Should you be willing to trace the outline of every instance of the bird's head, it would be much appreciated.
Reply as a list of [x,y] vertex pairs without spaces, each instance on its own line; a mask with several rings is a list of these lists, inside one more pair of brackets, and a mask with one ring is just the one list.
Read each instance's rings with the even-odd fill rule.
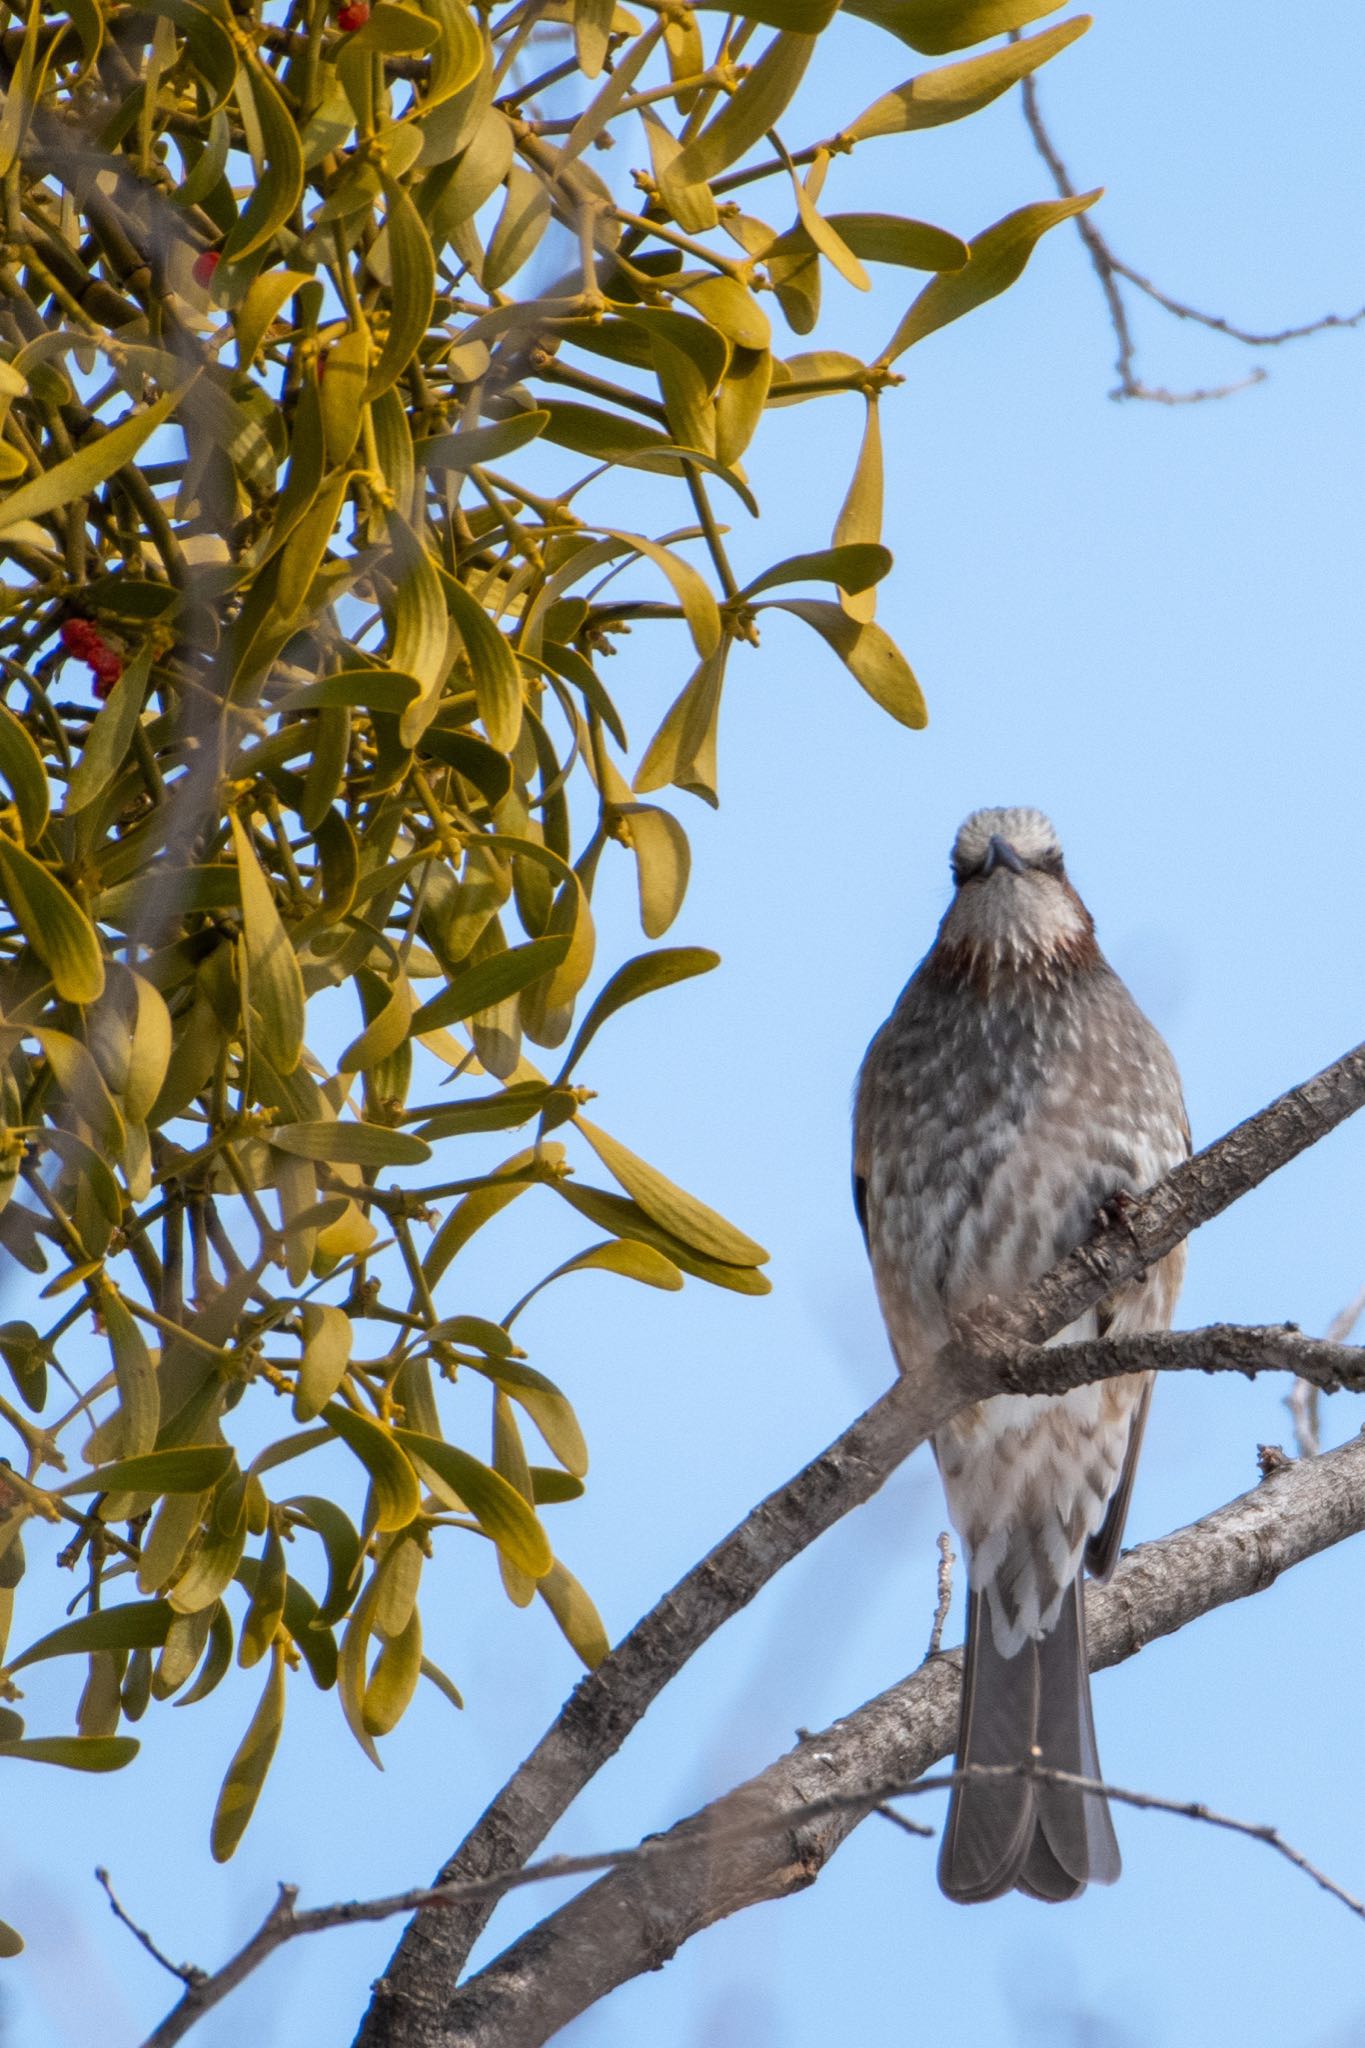
[[1092,919],[1068,879],[1056,831],[1044,813],[1027,807],[980,809],[966,819],[957,833],[950,858],[957,891],[940,931],[938,945],[945,969],[982,986],[991,983],[997,974],[1056,977],[1093,964],[1097,958]]

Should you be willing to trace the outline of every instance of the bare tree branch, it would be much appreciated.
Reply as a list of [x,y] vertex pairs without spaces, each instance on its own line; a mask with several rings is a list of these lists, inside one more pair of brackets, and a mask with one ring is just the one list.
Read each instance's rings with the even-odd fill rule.
[[[1009,1386],[994,1361],[1022,1346],[1043,1343],[1365,1104],[1365,1046],[1361,1046],[1231,1131],[1126,1209],[1122,1223],[1081,1246],[1008,1307],[987,1302],[922,1377],[899,1382],[831,1446],[762,1503],[675,1586],[576,1690],[546,1734],[439,1874],[437,1884],[479,1879],[523,1865],[600,1767],[615,1753],[655,1697],[707,1639],[823,1531],[876,1491],[911,1449],[957,1408]],[[416,1916],[378,1984],[356,2048],[435,2048],[449,2038],[444,2019],[454,1983],[492,1908],[487,1902]]]
[[[622,1869],[571,1900],[470,1980],[446,2007],[439,2030],[424,2037],[437,2048],[536,2048],[573,2017],[643,1970],[660,1967],[692,1935],[741,1908],[807,1887],[889,1785],[905,1785],[950,1751],[956,1734],[960,1652],[928,1661],[899,1685],[800,1745],[754,1778],[658,1839],[664,1845],[679,1837],[695,1844],[694,1856]],[[1087,1602],[1091,1668],[1113,1666],[1220,1605],[1258,1593],[1289,1568],[1365,1528],[1365,1443],[1358,1440],[1310,1463],[1293,1464],[1215,1514],[1124,1557],[1110,1586],[1092,1588]],[[791,1810],[804,1805],[812,1816],[784,1825]],[[1353,1897],[1327,1879],[1325,1884],[1355,1909]],[[753,1831],[743,1840],[732,1831],[742,1818]],[[1134,1795],[1133,1803],[1167,1804],[1148,1795]],[[1274,1834],[1245,1823],[1237,1832]]]
[[[601,1872],[673,1891],[692,1882],[681,1866],[701,1862],[706,1883],[713,1883],[716,1859],[738,1848],[760,1863],[788,1853],[794,1833],[837,1818],[839,1827],[820,1853],[820,1864],[859,1822],[874,1813],[919,1837],[935,1831],[892,1810],[889,1799],[951,1788],[963,1772],[907,1778],[902,1767],[907,1753],[920,1770],[951,1744],[956,1706],[945,1716],[934,1671],[941,1666],[955,1687],[961,1658],[931,1651],[921,1668],[899,1686],[821,1735],[798,1730],[799,1749],[753,1781],[669,1832],[624,1849],[552,1857],[486,1878],[298,1911],[295,1887],[284,1885],[257,1932],[211,1976],[193,1965],[174,1965],[118,1902],[106,1871],[96,1871],[117,1916],[161,1965],[186,1984],[186,1994],[143,2046],[169,2048],[280,1946],[306,1935],[425,1908],[450,1909],[538,1883]],[[1116,1662],[1215,1606],[1263,1589],[1274,1575],[1365,1526],[1365,1447],[1355,1444],[1310,1465],[1283,1465],[1288,1483],[1278,1496],[1264,1485],[1196,1525],[1127,1555],[1112,1591],[1092,1593],[1092,1663]],[[1363,1919],[1365,1904],[1287,1843],[1273,1827],[1217,1814],[1201,1803],[1179,1801],[1104,1784],[1097,1788],[1121,1803],[1197,1819],[1265,1842]],[[905,1713],[927,1716],[918,1746],[897,1753],[897,1772],[874,1782],[858,1775],[878,1762],[892,1724]],[[837,1782],[780,1806],[776,1784],[798,1766],[835,1772]],[[1090,1784],[1039,1764],[978,1768],[980,1775],[1031,1775],[1050,1781]],[[1181,1574],[1191,1574],[1198,1591],[1195,1603],[1172,1609]],[[1234,1552],[1243,1565],[1236,1583],[1229,1580],[1225,1561]],[[1122,1627],[1107,1619],[1107,1603],[1121,1601]],[[1275,1518],[1273,1549],[1263,1540],[1267,1517]],[[501,1968],[500,1962],[471,1982],[471,1990]],[[914,1739],[902,1724],[898,1740]]]
[[134,1936],[151,1957],[166,1971],[188,1987],[192,1987],[206,1980],[207,1973],[194,1964],[175,1964],[162,1952],[148,1932],[132,1919],[116,1895],[108,1871],[101,1867],[96,1867],[95,1877],[105,1892],[114,1915]]
[[[1347,330],[1365,322],[1365,306],[1348,316],[1329,313],[1312,321],[1272,331],[1257,332],[1242,327],[1220,315],[1207,313],[1170,295],[1116,255],[1087,212],[1076,216],[1074,224],[1098,276],[1118,345],[1116,370],[1119,382],[1109,396],[1119,400],[1134,399],[1170,405],[1197,403],[1229,396],[1261,382],[1267,373],[1259,365],[1247,376],[1221,386],[1178,392],[1145,384],[1136,371],[1136,346],[1119,280],[1123,279],[1178,319],[1193,322],[1248,347],[1258,349],[1275,347],[1334,329]],[[1035,145],[1062,197],[1076,197],[1077,189],[1042,117],[1036,79],[1031,73],[1020,81],[1025,119]],[[1019,41],[1019,31],[1013,31],[1010,40]]]

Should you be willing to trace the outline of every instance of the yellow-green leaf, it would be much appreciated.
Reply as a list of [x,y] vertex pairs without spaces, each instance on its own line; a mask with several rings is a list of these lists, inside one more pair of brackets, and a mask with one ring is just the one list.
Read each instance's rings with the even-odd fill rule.
[[266,1135],[270,1144],[298,1158],[366,1167],[379,1167],[423,1164],[430,1156],[430,1147],[409,1133],[357,1121],[320,1121],[311,1123],[295,1123],[273,1126]]
[[459,1710],[463,1710],[464,1704],[463,1698],[458,1689],[444,1672],[430,1660],[424,1656],[420,1665],[421,1675],[429,1680],[450,1704]]
[[879,360],[888,364],[916,342],[1006,290],[1022,274],[1037,243],[1050,228],[1086,210],[1102,195],[1099,189],[1073,197],[1035,203],[1015,211],[971,240],[971,260],[964,269],[935,276],[925,287],[902,320]]
[[454,1205],[436,1234],[423,1262],[423,1273],[429,1287],[434,1288],[458,1253],[487,1222],[541,1177],[535,1169],[538,1163],[553,1171],[563,1164],[564,1147],[553,1143],[520,1152],[502,1164],[487,1186],[471,1191]]
[[287,1581],[287,1572],[283,1545],[277,1530],[272,1527],[267,1532],[265,1544],[253,1578],[250,1604],[239,1636],[238,1661],[243,1668],[248,1668],[264,1658],[274,1641],[276,1631],[284,1615]]
[[[160,1401],[156,1371],[141,1332],[119,1293],[110,1285],[100,1292],[100,1309],[110,1344],[119,1398],[120,1446],[125,1460],[140,1459],[152,1450],[159,1429]],[[118,1490],[128,1491],[126,1479]]]
[[391,1056],[407,1040],[413,1012],[411,989],[405,976],[400,975],[391,987],[375,977],[380,1001],[365,1028],[343,1053],[337,1063],[337,1073],[352,1073],[364,1070]]
[[339,1307],[306,1302],[300,1310],[303,1340],[302,1355],[297,1375],[293,1406],[296,1419],[307,1422],[320,1414],[336,1393],[345,1375],[352,1349],[353,1329],[351,1318]]
[[394,669],[416,678],[421,693],[399,717],[399,742],[405,747],[414,746],[435,715],[448,667],[448,620],[441,576],[417,533],[395,512],[389,514],[388,531],[397,573],[391,603],[392,641],[389,658]]
[[555,1191],[578,1212],[599,1227],[612,1232],[624,1240],[639,1241],[662,1252],[684,1272],[729,1291],[762,1296],[772,1291],[769,1279],[754,1265],[729,1263],[702,1254],[663,1227],[634,1200],[572,1179],[552,1182]]
[[683,1285],[682,1274],[672,1260],[652,1246],[639,1241],[613,1238],[593,1246],[563,1264],[550,1278],[556,1278],[577,1271],[601,1271],[613,1273],[665,1291],[678,1291]]
[[246,206],[222,246],[224,262],[239,262],[264,246],[292,214],[303,191],[304,165],[297,123],[268,70],[254,57],[241,56],[234,89],[256,175]]
[[877,100],[844,131],[844,140],[855,141],[930,127],[963,118],[981,109],[1084,34],[1091,25],[1091,16],[1081,15],[1036,36],[912,78]]
[[842,591],[851,595],[868,589],[886,576],[892,567],[891,552],[879,544],[849,543],[786,558],[755,578],[739,595],[746,600],[772,588],[799,581],[831,581]]
[[383,1766],[364,1718],[364,1699],[366,1683],[365,1656],[372,1629],[375,1604],[382,1587],[383,1559],[376,1566],[358,1599],[342,1636],[337,1667],[337,1690],[346,1722],[366,1755],[381,1770]]
[[[878,401],[874,395],[867,398],[865,429],[854,473],[834,528],[833,543],[834,550],[863,545],[880,546],[883,518],[883,468]],[[853,619],[865,623],[874,619],[876,598],[874,584],[870,581],[861,591],[850,592],[840,585],[840,606]]]
[[16,1741],[0,1742],[0,1757],[40,1762],[77,1770],[102,1773],[122,1768],[132,1761],[141,1746],[134,1738],[114,1736],[26,1737]]
[[678,1291],[683,1286],[683,1276],[677,1265],[663,1252],[652,1245],[635,1239],[607,1239],[559,1265],[525,1294],[505,1320],[510,1324],[539,1293],[560,1278],[581,1271],[604,1271],[628,1277],[666,1291]]
[[447,988],[419,1008],[412,1019],[413,1036],[420,1036],[463,1020],[510,998],[558,967],[566,959],[572,943],[570,935],[554,934],[505,950],[464,971]]
[[385,1736],[395,1727],[411,1702],[422,1668],[422,1632],[420,1614],[414,1607],[402,1632],[385,1638],[365,1686],[361,1711],[365,1728],[371,1736]]
[[246,1733],[228,1769],[214,1813],[210,1839],[212,1857],[219,1863],[231,1857],[252,1815],[277,1746],[282,1727],[285,1699],[285,1659],[282,1645],[275,1644],[263,1695]]
[[677,915],[685,895],[690,874],[690,848],[684,828],[672,814],[659,807],[632,803],[614,806],[614,814],[627,831],[636,863],[641,926],[647,938],[659,938],[670,926]]
[[650,993],[707,972],[719,965],[720,956],[706,948],[665,948],[633,958],[614,973],[596,997],[581,1024],[554,1085],[561,1087],[598,1030],[609,1018],[626,1005]]
[[483,264],[481,281],[485,290],[491,293],[502,288],[524,267],[535,251],[549,223],[551,210],[549,196],[540,178],[520,164],[514,162],[506,177],[506,200],[490,239]]
[[[582,1478],[588,1470],[589,1455],[579,1422],[568,1399],[551,1380],[527,1366],[509,1358],[491,1358],[478,1368],[530,1415],[553,1454],[573,1476]],[[521,1489],[529,1499],[529,1479],[526,1487]]]
[[751,1266],[764,1264],[770,1255],[758,1244],[696,1198],[675,1186],[660,1172],[580,1115],[575,1121],[578,1128],[626,1192],[665,1229],[705,1255],[725,1263]]
[[812,34],[779,33],[730,99],[721,108],[712,121],[687,143],[672,166],[672,178],[686,184],[705,183],[735,162],[778,121],[797,90],[816,43]]
[[[493,1467],[526,1501],[534,1506],[534,1488],[521,1434],[513,1408],[506,1394],[500,1388],[495,1390],[493,1408]],[[537,1582],[511,1563],[501,1549],[498,1553],[499,1572],[507,1597],[518,1607],[527,1607],[534,1597]]]
[[646,750],[633,782],[637,792],[646,793],[672,782],[717,806],[717,730],[727,646],[725,641],[715,655],[701,662],[670,709]]
[[164,422],[182,394],[168,393],[142,413],[137,413],[112,428],[102,429],[78,451],[0,499],[0,534],[90,494],[133,458],[152,433]]
[[262,1052],[281,1075],[296,1069],[302,1053],[305,999],[299,960],[279,918],[272,889],[258,861],[248,832],[235,811],[230,817],[240,882],[244,940],[254,1032]]
[[453,1444],[412,1431],[397,1430],[394,1435],[425,1473],[429,1483],[438,1494],[452,1493],[456,1502],[470,1513],[513,1565],[537,1580],[549,1570],[553,1560],[548,1541],[532,1509],[515,1488],[491,1468]]
[[595,1669],[610,1652],[610,1642],[597,1609],[581,1585],[557,1559],[549,1571],[538,1583],[537,1588],[569,1643],[589,1670]]
[[400,1445],[409,1433],[389,1430],[376,1421],[335,1400],[322,1411],[325,1420],[365,1466],[370,1475],[377,1528],[381,1531],[403,1528],[420,1509],[420,1488],[412,1466]]
[[431,241],[416,208],[403,186],[386,174],[380,174],[387,209],[384,236],[390,280],[390,324],[380,356],[371,374],[366,396],[370,402],[392,386],[409,365],[430,324],[435,294],[436,266]]
[[722,624],[718,605],[709,584],[693,566],[673,550],[643,536],[628,532],[615,532],[609,536],[624,541],[660,569],[670,583],[682,609],[698,654],[704,660],[716,653],[722,638]]
[[360,433],[363,419],[363,397],[368,380],[371,349],[370,333],[362,326],[349,329],[328,343],[325,356],[319,360],[317,394],[324,449],[328,462],[336,467],[348,461]]
[[575,48],[579,68],[586,79],[593,80],[600,76],[607,53],[612,20],[615,10],[614,0],[574,0],[572,13]]
[[9,1674],[56,1656],[104,1650],[156,1647],[163,1643],[175,1615],[165,1600],[154,1600],[104,1608],[62,1625],[39,1640],[5,1666]]
[[517,450],[539,436],[549,422],[549,413],[541,409],[533,409],[505,420],[474,427],[468,430],[434,436],[415,444],[415,458],[426,468],[439,471],[461,471],[495,461]]
[[48,780],[41,756],[26,729],[7,707],[0,706],[0,773],[9,787],[26,844],[30,846],[41,837],[46,827],[49,811]]
[[309,281],[307,272],[284,269],[268,271],[254,279],[232,314],[239,370],[250,370],[266,332],[288,298]]
[[867,261],[942,272],[961,269],[969,260],[969,245],[948,231],[915,219],[873,213],[845,213],[826,216],[853,253]]
[[639,109],[650,151],[653,174],[663,204],[676,222],[689,234],[703,234],[716,227],[718,217],[715,199],[706,182],[689,182],[678,176],[675,167],[684,145],[649,106]]
[[817,600],[789,599],[777,601],[776,606],[798,617],[813,628],[839,656],[863,688],[900,723],[912,729],[922,729],[928,722],[927,707],[915,676],[892,639],[877,624],[854,621],[838,606]]
[[216,1486],[229,1470],[236,1454],[226,1444],[201,1444],[152,1451],[104,1464],[56,1489],[63,1496],[100,1492],[144,1492],[158,1495],[197,1494]]
[[937,55],[964,48],[1019,28],[1055,10],[1062,0],[844,0],[844,11],[879,25],[915,50],[927,55]]
[[678,287],[677,296],[681,299],[736,347],[758,352],[769,348],[772,336],[771,325],[760,304],[750,291],[733,276],[712,275]]
[[59,996],[68,1003],[83,1004],[95,1002],[104,990],[105,962],[95,928],[65,887],[40,861],[0,834],[0,877],[10,911],[28,943],[47,966]]
[[135,1005],[127,1069],[121,1093],[123,1108],[128,1119],[135,1123],[144,1121],[152,1110],[165,1079],[173,1047],[174,1032],[169,1010],[159,991],[142,975],[130,974]]
[[319,1496],[301,1495],[285,1501],[282,1506],[303,1520],[321,1539],[327,1557],[329,1582],[317,1617],[328,1626],[338,1621],[350,1605],[363,1556],[361,1541],[349,1517],[331,1500]]
[[479,715],[491,745],[502,753],[510,753],[517,741],[522,721],[522,692],[520,671],[508,641],[463,584],[448,576],[442,579],[446,604],[465,647],[473,677]]

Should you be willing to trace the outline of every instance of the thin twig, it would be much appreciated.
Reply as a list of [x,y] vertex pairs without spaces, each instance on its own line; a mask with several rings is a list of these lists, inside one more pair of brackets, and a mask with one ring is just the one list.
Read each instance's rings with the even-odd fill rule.
[[955,1555],[951,1547],[950,1531],[940,1531],[936,1541],[939,1558],[937,1573],[937,1597],[927,1654],[931,1658],[940,1654],[943,1631],[948,1617],[952,1593],[952,1577]]
[[1221,1814],[1202,1803],[1131,1790],[1026,1760],[1018,1764],[961,1768],[907,1782],[892,1779],[874,1786],[826,1793],[775,1811],[743,1817],[721,1825],[696,1825],[622,1849],[553,1857],[485,1879],[432,1887],[415,1887],[399,1894],[296,1911],[296,1888],[285,1884],[261,1925],[241,1950],[213,1975],[171,1962],[119,1904],[105,1870],[96,1870],[115,1913],[160,1964],[187,1985],[184,1999],[148,2038],[143,2048],[168,2048],[279,1947],[302,1936],[343,1926],[376,1921],[422,1908],[439,1908],[563,1878],[698,1858],[713,1859],[718,1849],[790,1832],[836,1814],[879,1817],[917,1838],[932,1838],[936,1830],[896,1812],[888,1801],[952,1789],[969,1778],[1023,1778],[1100,1794],[1118,1803],[1202,1822],[1264,1843],[1363,1920],[1365,1904],[1285,1840],[1275,1827]]
[[1104,1781],[1026,1761],[1015,1765],[975,1766],[921,1779],[897,1791],[881,1787],[882,1799],[950,1789],[969,1778],[1026,1778],[1039,1783],[1071,1787],[1081,1791],[1100,1794],[1112,1802],[1201,1822],[1266,1844],[1359,1918],[1365,1921],[1365,1903],[1287,1842],[1275,1827],[1218,1813],[1202,1802],[1173,1800],[1160,1795],[1129,1790]]
[[898,1813],[890,1805],[878,1804],[872,1810],[873,1815],[892,1823],[903,1832],[919,1837],[932,1838],[934,1830],[925,1824],[917,1823]]
[[[1136,371],[1136,346],[1119,281],[1123,280],[1178,319],[1194,322],[1252,349],[1275,347],[1333,329],[1348,330],[1365,322],[1365,305],[1350,315],[1329,313],[1315,320],[1264,333],[1242,327],[1223,316],[1205,312],[1160,289],[1153,281],[1117,256],[1088,213],[1075,216],[1074,225],[1096,272],[1107,305],[1118,347],[1116,366],[1118,382],[1110,396],[1117,400],[1134,399],[1169,405],[1200,403],[1233,395],[1263,381],[1267,372],[1258,366],[1245,377],[1219,386],[1180,391],[1145,384]],[[1024,117],[1035,145],[1062,197],[1076,197],[1077,189],[1041,115],[1036,79],[1030,73],[1020,81]],[[1019,31],[1011,31],[1011,40],[1019,41]]]
[[[1320,1397],[1323,1390],[1317,1383],[1301,1376],[1296,1379],[1285,1402],[1293,1421],[1297,1449],[1300,1456],[1315,1456],[1320,1449]],[[1325,1341],[1334,1344],[1346,1344],[1365,1310],[1365,1287],[1338,1313],[1328,1328]]]
[[195,1964],[175,1964],[162,1952],[148,1932],[132,1919],[116,1895],[108,1871],[102,1867],[97,1867],[94,1874],[107,1896],[114,1915],[131,1933],[160,1966],[187,1987],[192,1988],[208,1980],[208,1973]]

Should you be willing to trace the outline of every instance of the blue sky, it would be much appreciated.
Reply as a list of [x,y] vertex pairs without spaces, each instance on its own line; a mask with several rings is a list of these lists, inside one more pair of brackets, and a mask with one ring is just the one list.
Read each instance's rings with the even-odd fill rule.
[[[1269,381],[1228,402],[1175,409],[1109,403],[1113,339],[1083,250],[1059,229],[1011,294],[912,351],[884,411],[893,571],[879,610],[921,674],[932,718],[922,735],[893,728],[798,622],[768,614],[761,653],[735,655],[721,729],[721,812],[681,799],[697,866],[672,942],[715,945],[724,968],[619,1018],[584,1070],[602,1123],[771,1247],[774,1294],[756,1303],[691,1284],[676,1298],[580,1277],[528,1311],[518,1334],[576,1403],[595,1453],[590,1491],[554,1531],[616,1636],[768,1489],[813,1455],[885,1384],[891,1368],[847,1195],[847,1102],[861,1050],[934,933],[955,824],[979,803],[1037,803],[1053,815],[1108,954],[1174,1047],[1202,1143],[1361,1037],[1362,331],[1268,353]],[[1124,1879],[1059,1912],[1016,1900],[963,1912],[938,1897],[931,1847],[866,1824],[810,1892],[716,1928],[566,2033],[576,2048],[823,2047],[830,2040],[1101,2048],[1342,2048],[1365,2033],[1359,1925],[1266,1851],[1169,1818],[1121,1812]],[[206,1834],[218,1781],[254,1702],[254,1680],[147,1721],[140,1764],[109,1781],[16,1770],[0,1838],[28,1954],[1,1984],[10,2048],[139,2040],[174,1990],[108,1916],[89,1872],[100,1862],[170,1953],[212,1965],[252,1927],[285,1876],[312,1902],[423,1881],[541,1731],[577,1674],[542,1611],[511,1611],[472,1545],[428,1607],[429,1647],[466,1693],[463,1717],[425,1688],[374,1772],[345,1733],[334,1701],[297,1688],[267,1795],[232,1865],[210,1865]],[[1177,294],[1257,326],[1350,309],[1359,295],[1361,22],[1315,4],[1295,15],[1155,0],[1142,10],[1101,9],[1094,31],[1041,76],[1044,110],[1079,183],[1108,187],[1097,221],[1120,253]],[[699,1656],[553,1837],[565,1850],[616,1844],[667,1824],[911,1669],[927,1639],[943,1505],[925,1455],[786,1573]],[[1355,1713],[1365,1680],[1358,1549],[1343,1549],[1096,1681],[1101,1756],[1114,1781],[1269,1821],[1349,1887],[1365,1886]],[[1195,1239],[1180,1322],[1293,1320],[1316,1332],[1365,1281],[1365,1126],[1343,1130]],[[829,206],[907,212],[968,233],[1051,188],[1011,97],[961,127],[869,146],[830,170]],[[1288,1440],[1283,1381],[1221,1378],[1160,1388],[1128,1533],[1157,1536],[1254,1484],[1256,1444]],[[345,2043],[397,1928],[332,1935],[287,1951],[197,2033],[202,2046]],[[857,447],[859,401],[774,414],[747,464],[766,516],[731,542],[741,571],[827,540]],[[852,20],[832,35],[793,132],[829,133],[917,64]],[[1137,305],[1143,372],[1154,384],[1206,386],[1244,373],[1244,351]],[[682,677],[637,633],[611,671],[637,754]],[[882,271],[874,304],[831,287],[823,338],[874,354],[914,288]],[[519,1293],[525,1253],[490,1229],[473,1275],[494,1315]],[[602,959],[637,949],[626,862],[604,884]],[[549,1902],[526,1894],[502,1909],[480,1954],[489,1955]],[[583,1239],[547,1213],[538,1271]],[[1358,1427],[1355,1403],[1329,1404],[1329,1441]]]

